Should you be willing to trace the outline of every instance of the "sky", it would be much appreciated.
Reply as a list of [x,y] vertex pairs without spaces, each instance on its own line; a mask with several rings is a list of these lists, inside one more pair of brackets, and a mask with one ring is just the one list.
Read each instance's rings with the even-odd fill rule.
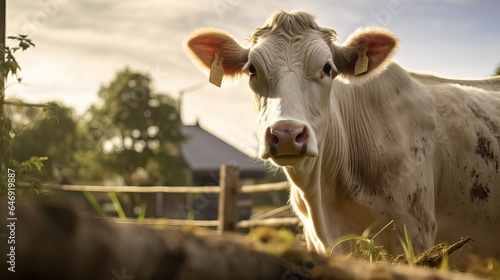
[[243,77],[233,85],[222,89],[208,83],[208,78],[193,65],[183,51],[183,42],[194,30],[205,27],[220,28],[230,33],[244,46],[248,46],[247,39],[253,29],[262,25],[275,10],[305,10],[315,15],[319,25],[337,30],[340,44],[359,27],[372,26],[385,27],[398,36],[401,44],[393,59],[406,69],[455,78],[478,78],[492,75],[500,62],[500,0],[360,0],[348,1],[334,0],[288,1],[254,0],[196,0],[184,1],[162,0],[7,0],[7,35],[27,34],[37,46],[17,55],[21,68],[22,84],[17,84],[14,79],[10,79],[6,92],[7,98],[20,98],[27,102],[57,101],[74,108],[78,114],[83,114],[91,104],[98,102],[97,93],[100,87],[111,82],[118,71],[128,67],[132,70],[149,73],[153,78],[155,91],[177,97],[180,91],[195,86],[195,90],[185,92],[182,102],[182,119],[185,124],[194,124],[197,120],[203,128],[250,155],[255,155],[257,143],[254,133],[252,96],[247,77]]

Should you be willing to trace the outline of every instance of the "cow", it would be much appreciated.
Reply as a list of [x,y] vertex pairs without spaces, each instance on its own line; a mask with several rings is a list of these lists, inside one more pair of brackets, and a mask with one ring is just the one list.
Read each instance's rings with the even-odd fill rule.
[[278,11],[262,26],[255,29],[249,37],[250,47],[243,47],[229,34],[222,30],[202,29],[194,32],[185,42],[186,52],[201,69],[208,70],[217,55],[221,57],[225,80],[245,74],[249,76],[249,85],[254,94],[254,103],[259,143],[258,157],[283,169],[290,183],[290,203],[303,224],[308,249],[329,255],[334,243],[347,234],[361,234],[369,228],[373,232],[393,221],[395,227],[380,232],[375,241],[391,253],[401,253],[406,228],[416,253],[424,251],[438,242],[454,242],[467,235],[476,240],[467,250],[484,257],[500,257],[500,180],[499,167],[500,145],[500,79],[455,80],[407,71],[390,59],[399,44],[395,35],[383,28],[367,27],[358,29],[341,45],[336,45],[337,35],[334,30],[318,26],[313,16],[303,11]]

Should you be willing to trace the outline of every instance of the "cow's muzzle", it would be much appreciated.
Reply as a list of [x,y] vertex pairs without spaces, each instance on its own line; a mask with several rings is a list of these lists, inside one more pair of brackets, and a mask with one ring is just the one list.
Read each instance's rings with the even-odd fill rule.
[[310,130],[307,125],[292,121],[279,121],[266,128],[264,138],[265,152],[260,156],[264,159],[270,159],[278,165],[291,165],[306,156],[317,156],[315,149],[311,149],[310,142],[311,137]]
[[304,155],[307,150],[307,140],[308,136],[307,129],[303,126],[299,127],[292,127],[288,129],[286,128],[281,129],[269,127],[266,133],[266,141],[270,149],[271,156],[286,155]]

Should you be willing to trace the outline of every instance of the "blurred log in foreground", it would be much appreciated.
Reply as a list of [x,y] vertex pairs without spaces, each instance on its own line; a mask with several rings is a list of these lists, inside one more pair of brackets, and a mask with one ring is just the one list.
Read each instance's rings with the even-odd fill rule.
[[[179,279],[475,279],[472,275],[453,273],[443,273],[433,270],[383,264],[373,265],[361,260],[349,259],[338,257],[327,258],[301,251],[288,250],[277,256],[257,251],[239,242],[215,237],[201,236],[175,229],[155,230],[144,226],[113,223],[101,218],[94,218],[77,215],[75,211],[59,204],[46,203],[35,205],[18,206],[15,214],[17,221],[8,220],[7,204],[3,201],[0,205],[0,274],[3,279],[73,279],[117,280]],[[15,223],[15,239],[9,238],[12,234],[8,225]],[[14,251],[15,257],[10,256],[11,246],[15,246]],[[7,240],[15,240],[15,244],[8,244]]]

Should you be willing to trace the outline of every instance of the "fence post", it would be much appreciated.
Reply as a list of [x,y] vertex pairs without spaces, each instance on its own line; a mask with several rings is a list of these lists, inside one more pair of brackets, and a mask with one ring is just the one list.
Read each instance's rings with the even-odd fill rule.
[[225,231],[230,231],[234,230],[237,222],[237,199],[239,191],[239,167],[235,165],[221,165],[220,172],[220,181],[219,179],[220,189],[218,211],[218,219],[219,223],[218,228],[219,233],[221,234]]

